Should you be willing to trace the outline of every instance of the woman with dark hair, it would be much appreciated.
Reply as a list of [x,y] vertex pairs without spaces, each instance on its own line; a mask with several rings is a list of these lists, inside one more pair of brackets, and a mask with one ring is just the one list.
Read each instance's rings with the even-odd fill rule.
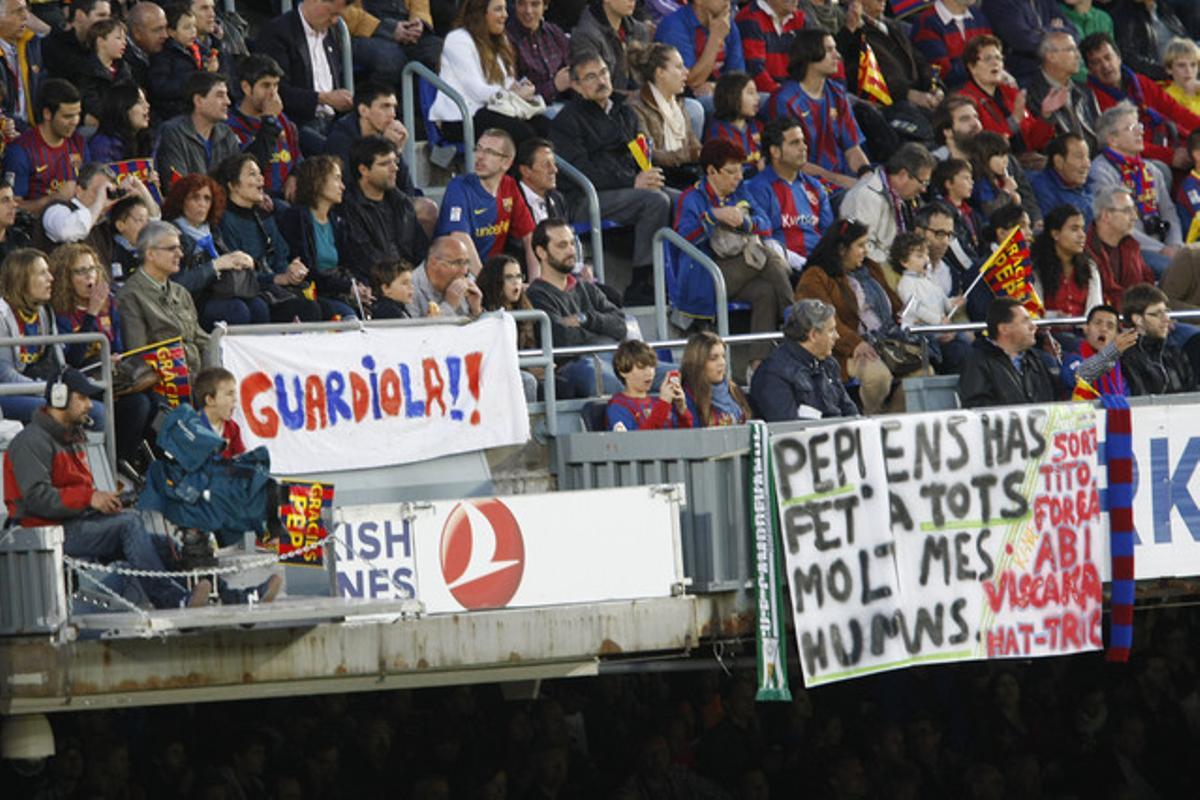
[[218,320],[231,324],[259,324],[268,322],[270,318],[267,302],[259,296],[234,296],[232,284],[239,280],[238,271],[254,270],[254,261],[245,251],[228,252],[215,228],[218,221],[223,217],[226,205],[225,192],[217,182],[206,175],[191,173],[176,180],[163,203],[163,218],[179,230],[183,252],[180,270],[171,278],[189,291],[199,312],[200,321],[205,330],[211,330]]
[[105,92],[99,108],[97,131],[88,142],[91,159],[108,163],[137,158],[150,158],[154,149],[153,135],[150,128],[150,105],[143,90],[136,83],[117,83]]
[[631,97],[629,104],[639,119],[639,126],[652,148],[651,159],[653,165],[662,169],[668,185],[681,190],[700,178],[697,166],[700,150],[700,141],[692,128],[680,97],[685,89],[688,71],[677,49],[659,41],[643,47],[631,47],[628,52],[630,65],[641,84],[641,90]]
[[296,190],[292,205],[284,214],[280,224],[280,230],[298,258],[307,265],[313,265],[312,273],[325,319],[357,317],[354,306],[359,300],[364,304],[372,302],[370,287],[352,279],[348,270],[341,263],[342,253],[347,253],[344,221],[338,209],[344,193],[341,161],[337,156],[320,155],[307,158],[296,171]]
[[217,230],[227,247],[248,255],[252,260],[258,288],[230,281],[228,293],[218,288],[217,296],[229,296],[243,299],[261,296],[268,303],[270,320],[274,322],[317,321],[322,320],[322,308],[315,298],[309,268],[298,258],[291,258],[289,244],[282,236],[273,218],[259,209],[264,197],[264,177],[253,155],[243,153],[224,159],[214,171],[212,176],[225,190],[227,203],[225,212],[218,222]]
[[856,220],[841,219],[828,228],[812,252],[796,287],[796,299],[812,298],[821,300],[834,307],[838,337],[833,352],[841,367],[843,381],[854,377],[860,381],[860,395],[864,413],[873,414],[883,410],[890,394],[892,398],[889,408],[904,410],[902,390],[892,392],[893,376],[869,340],[872,335],[886,335],[896,330],[896,316],[901,308],[899,298],[889,286],[880,266],[866,259],[866,250],[869,228]]
[[743,424],[752,416],[748,401],[730,376],[726,346],[718,335],[708,330],[691,334],[684,349],[681,365],[682,384],[687,405],[692,417],[694,427],[723,427]]
[[705,142],[715,139],[724,139],[739,145],[746,154],[746,179],[750,178],[766,165],[761,152],[761,139],[762,123],[758,120],[759,94],[753,78],[744,72],[736,71],[722,74],[718,80],[713,93],[714,113],[704,138]]
[[131,83],[133,79],[129,66],[124,63],[123,56],[127,45],[125,25],[119,19],[110,18],[97,21],[88,29],[87,42],[92,54],[85,63],[84,71],[78,87],[82,96],[82,105],[85,125],[97,125],[104,103],[105,96],[115,85]]
[[[1031,250],[1034,287],[1043,301],[1047,317],[1084,317],[1091,308],[1104,302],[1098,268],[1085,253],[1086,237],[1086,223],[1082,212],[1073,206],[1064,204],[1053,209],[1044,217],[1044,229],[1034,240]],[[1070,351],[1073,337],[1058,336]]]
[[982,217],[972,206],[970,201],[974,191],[974,171],[969,161],[951,157],[938,163],[931,176],[931,185],[934,192],[944,198],[947,204],[954,212],[954,237],[964,248],[968,256],[974,259],[981,253],[983,228]]
[[[501,254],[488,258],[481,269],[476,281],[482,295],[482,305],[485,311],[508,311],[533,309],[533,305],[526,295],[523,270],[518,260],[510,256]],[[517,322],[518,349],[532,349],[540,346],[536,327],[532,321]],[[542,377],[543,369],[521,369],[526,400],[532,402],[537,400],[537,382]]]
[[[459,10],[454,29],[445,38],[441,58],[440,77],[462,96],[473,119],[476,133],[494,127],[509,132],[516,144],[537,136],[549,136],[548,119],[539,111],[528,116],[515,106],[520,103],[530,112],[536,103],[544,105],[533,84],[526,79],[518,80],[515,51],[506,34],[508,13],[506,0],[465,0]],[[439,92],[430,110],[430,118],[437,123],[446,137],[452,140],[461,140],[463,135],[461,110],[446,94]],[[504,111],[493,107],[498,95],[509,100]]]
[[974,174],[974,187],[971,199],[974,208],[984,216],[990,216],[992,212],[1005,205],[1012,203],[1023,205],[1022,197],[1011,169],[1009,141],[998,133],[983,131],[976,135],[969,148]]
[[[0,338],[18,338],[26,336],[49,335],[58,333],[51,307],[53,277],[44,253],[31,247],[11,252],[0,267]],[[27,383],[46,380],[56,375],[66,362],[60,345],[37,344],[0,347],[0,384]],[[28,423],[37,409],[44,405],[43,395],[39,392],[33,395],[18,395],[0,396],[0,408],[5,418]]]

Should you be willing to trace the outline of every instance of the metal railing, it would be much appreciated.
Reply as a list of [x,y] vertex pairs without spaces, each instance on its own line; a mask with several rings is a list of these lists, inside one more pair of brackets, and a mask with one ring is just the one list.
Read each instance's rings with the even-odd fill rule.
[[[109,340],[104,334],[97,332],[43,335],[0,338],[0,348],[45,344],[59,345],[100,343],[101,348],[99,367],[101,375],[99,382],[104,388],[105,422],[104,426],[105,450],[112,472],[116,474],[114,403],[112,379],[112,360]],[[43,380],[25,383],[0,383],[0,396],[43,396],[46,384]]]
[[[976,332],[986,330],[986,324],[982,322],[969,322],[932,325],[921,325],[908,327],[907,330],[913,333],[937,333]],[[1039,318],[1032,320],[1036,327],[1051,327],[1076,325],[1080,326],[1086,324],[1087,316],[1071,317]],[[1168,311],[1168,318],[1176,320],[1200,319],[1200,309],[1194,310]]]
[[729,335],[727,294],[724,278],[717,265],[709,256],[672,229],[664,227],[659,229],[653,237],[653,275],[655,298],[656,334],[660,340],[665,340],[669,332],[667,314],[665,259],[665,244],[671,244],[690,257],[706,270],[713,279],[714,285],[716,322],[718,334],[723,338]]
[[463,97],[429,68],[417,61],[408,61],[401,74],[403,123],[410,132],[403,153],[411,169],[415,163],[415,100],[417,92],[414,76],[419,77],[429,82],[450,98],[458,107],[462,115],[465,172],[469,174],[474,173],[474,149],[475,135],[473,118]]
[[557,168],[573,182],[582,188],[587,200],[592,248],[592,260],[593,272],[597,281],[603,283],[605,279],[605,272],[602,229],[603,223],[598,194],[592,182],[578,169],[560,156],[556,155]]

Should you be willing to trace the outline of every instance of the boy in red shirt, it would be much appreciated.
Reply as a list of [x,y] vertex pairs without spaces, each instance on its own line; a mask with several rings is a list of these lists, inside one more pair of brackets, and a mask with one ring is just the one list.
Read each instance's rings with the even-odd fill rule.
[[219,433],[226,441],[227,446],[221,454],[222,458],[230,459],[246,451],[240,432],[240,427],[232,419],[237,400],[237,384],[235,376],[229,371],[220,367],[212,367],[203,370],[196,375],[192,388],[193,402],[199,411],[201,416],[213,431]]

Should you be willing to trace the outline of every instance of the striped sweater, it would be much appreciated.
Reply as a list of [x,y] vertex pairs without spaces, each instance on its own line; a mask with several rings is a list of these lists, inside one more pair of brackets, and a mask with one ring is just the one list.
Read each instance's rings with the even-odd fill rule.
[[963,30],[954,22],[944,23],[938,14],[936,7],[931,6],[918,14],[912,21],[911,38],[914,45],[931,65],[939,68],[941,77],[948,89],[956,89],[967,81],[968,76],[963,60],[963,52],[967,43],[974,37],[993,34],[987,18],[979,8],[969,9]]

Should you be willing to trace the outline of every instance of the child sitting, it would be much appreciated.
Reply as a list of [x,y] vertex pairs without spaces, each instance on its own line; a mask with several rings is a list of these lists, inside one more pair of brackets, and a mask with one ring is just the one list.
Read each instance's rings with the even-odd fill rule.
[[1182,38],[1175,38],[1168,45],[1164,54],[1164,66],[1171,79],[1165,89],[1167,94],[1194,114],[1200,114],[1200,82],[1197,78],[1198,64],[1200,57],[1200,49],[1195,42]]
[[222,458],[230,459],[246,451],[239,425],[232,419],[237,402],[237,384],[235,376],[228,370],[220,367],[211,367],[203,370],[195,377],[192,391],[194,404],[200,413],[200,418],[226,441],[226,447],[220,454]]
[[1187,149],[1193,162],[1193,168],[1185,178],[1180,182],[1177,196],[1179,213],[1184,233],[1184,239],[1188,244],[1200,240],[1200,223],[1197,223],[1197,214],[1200,210],[1200,127],[1190,133],[1187,139]]
[[407,306],[413,301],[414,292],[413,279],[413,266],[405,261],[400,260],[376,265],[371,272],[372,291],[376,297],[372,305],[372,319],[405,319],[411,316]]
[[607,406],[606,419],[609,430],[616,431],[692,428],[692,415],[688,410],[678,371],[671,371],[663,381],[657,399],[649,396],[655,375],[657,360],[655,353],[647,344],[638,340],[626,340],[619,345],[613,359],[613,368],[625,387],[623,392],[615,393]]
[[[923,233],[906,232],[896,235],[891,248],[889,263],[901,276],[897,285],[897,293],[904,305],[900,323],[907,327],[916,324],[934,325],[950,323],[950,318],[964,302],[962,297],[949,298],[931,274],[927,245]],[[966,355],[967,346],[970,341],[967,334],[944,333],[940,334],[924,334],[929,346],[931,361],[945,372],[956,372]]]

